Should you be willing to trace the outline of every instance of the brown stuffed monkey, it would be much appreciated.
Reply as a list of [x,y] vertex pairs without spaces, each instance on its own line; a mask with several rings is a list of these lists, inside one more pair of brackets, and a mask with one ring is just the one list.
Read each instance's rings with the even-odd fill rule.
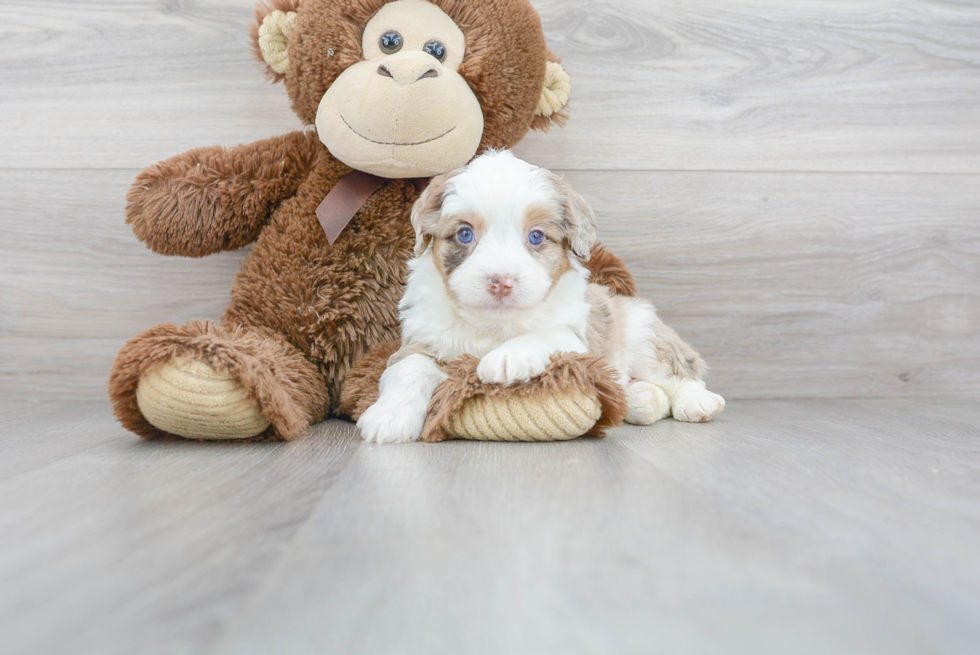
[[[408,215],[424,179],[463,165],[485,148],[511,148],[529,131],[564,122],[569,79],[546,46],[539,18],[528,0],[273,0],[257,9],[252,41],[273,80],[285,82],[293,109],[309,129],[230,149],[215,147],[197,149],[152,166],[139,175],[127,198],[127,220],[140,240],[159,254],[198,257],[255,244],[234,281],[231,301],[219,325],[206,320],[156,326],[131,339],[118,354],[108,384],[116,415],[126,428],[146,438],[293,440],[304,435],[309,425],[339,411],[343,384],[354,366],[372,350],[399,337],[397,309],[415,239]],[[591,264],[597,280],[630,294],[633,282],[619,259],[598,248]],[[595,386],[593,362],[562,361],[550,375],[574,394]],[[362,388],[371,371],[354,376]],[[383,357],[376,356],[365,365],[383,366]]]

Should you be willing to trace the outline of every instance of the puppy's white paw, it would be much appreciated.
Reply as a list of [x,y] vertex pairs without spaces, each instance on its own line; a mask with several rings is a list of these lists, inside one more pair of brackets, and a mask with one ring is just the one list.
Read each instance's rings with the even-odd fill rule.
[[709,421],[721,413],[725,406],[725,400],[719,395],[709,391],[698,383],[686,382],[674,396],[672,407],[673,416],[676,420],[695,423]]
[[505,344],[484,356],[477,368],[477,373],[481,381],[486,384],[496,384],[511,385],[521,382],[526,382],[544,372],[550,362],[550,353],[537,349]]
[[417,441],[421,438],[426,416],[426,406],[420,409],[411,403],[399,404],[378,402],[365,411],[357,422],[357,426],[364,441],[371,443],[401,443]]
[[670,402],[668,396],[662,388],[651,383],[643,381],[633,381],[626,388],[629,412],[625,422],[636,425],[650,425],[670,414]]

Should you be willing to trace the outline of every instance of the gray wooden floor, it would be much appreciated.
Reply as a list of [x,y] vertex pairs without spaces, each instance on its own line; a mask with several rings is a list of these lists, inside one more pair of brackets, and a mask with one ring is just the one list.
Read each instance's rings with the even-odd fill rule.
[[609,438],[560,444],[450,444],[377,447],[360,443],[346,422],[323,423],[309,439],[291,444],[244,445],[140,442],[115,426],[105,403],[0,404],[0,653],[562,653],[975,653],[980,631],[980,407],[959,401],[736,401],[714,424],[689,425],[666,421],[647,429],[619,428]]

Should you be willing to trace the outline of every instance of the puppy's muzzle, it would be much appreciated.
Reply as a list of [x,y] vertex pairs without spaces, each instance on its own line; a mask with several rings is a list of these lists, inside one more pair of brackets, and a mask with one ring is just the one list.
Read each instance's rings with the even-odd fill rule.
[[515,280],[513,276],[509,275],[493,275],[488,278],[487,287],[489,293],[499,300],[500,300],[512,294],[515,284]]

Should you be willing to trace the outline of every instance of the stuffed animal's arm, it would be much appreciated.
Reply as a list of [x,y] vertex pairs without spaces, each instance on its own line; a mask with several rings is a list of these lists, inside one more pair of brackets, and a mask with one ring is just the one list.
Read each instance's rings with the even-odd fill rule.
[[241,248],[255,240],[277,204],[295,193],[312,168],[320,147],[319,139],[314,132],[294,132],[285,135],[229,149],[220,146],[196,149],[157,164],[141,172],[127,195],[126,219],[139,239],[159,254],[201,257],[221,251]]

